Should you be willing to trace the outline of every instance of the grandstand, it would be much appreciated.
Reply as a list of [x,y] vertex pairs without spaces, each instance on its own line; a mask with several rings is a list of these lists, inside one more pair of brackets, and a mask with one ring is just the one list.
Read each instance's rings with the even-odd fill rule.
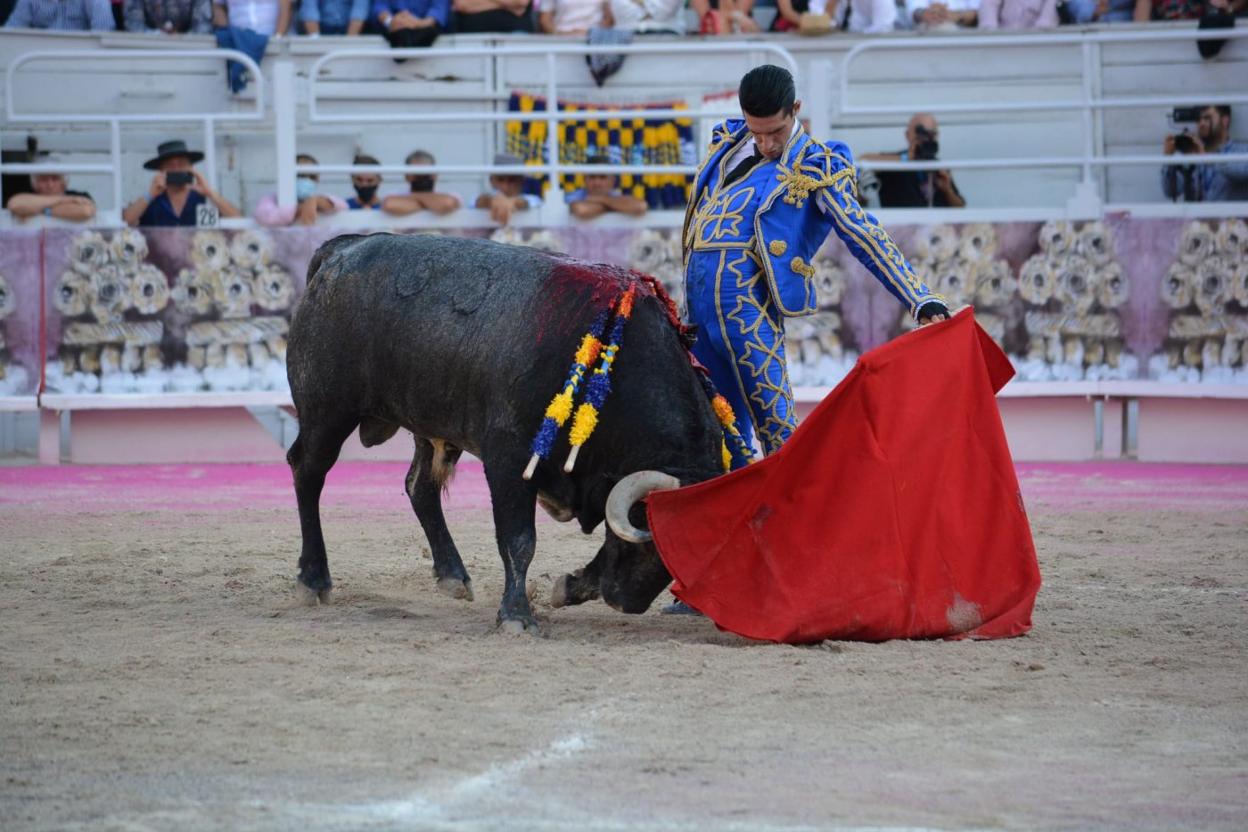
[[[1175,106],[1248,103],[1242,87],[1248,44],[1238,31],[1215,61],[1200,59],[1190,23],[1064,27],[1054,32],[823,37],[767,35],[725,40],[652,35],[631,46],[598,48],[627,55],[621,70],[599,88],[586,69],[584,42],[564,37],[453,35],[398,57],[376,36],[273,39],[244,91],[230,93],[222,54],[208,36],[152,39],[138,34],[0,31],[5,182],[38,171],[64,171],[75,188],[95,195],[100,229],[120,227],[120,208],[148,187],[142,164],[159,142],[178,136],[207,153],[200,170],[245,217],[221,222],[227,232],[255,227],[251,215],[262,195],[275,193],[283,205],[294,201],[297,152],[315,155],[323,190],[348,196],[355,153],[377,156],[384,191],[401,188],[405,156],[417,147],[434,153],[440,189],[459,195],[467,207],[449,215],[396,219],[376,211],[347,211],[319,221],[317,241],[346,228],[429,228],[455,233],[498,233],[486,211],[471,207],[499,151],[514,150],[528,118],[553,128],[553,113],[518,113],[517,102],[553,99],[581,108],[593,144],[595,108],[622,108],[629,117],[663,119],[689,126],[679,152],[614,160],[620,174],[682,176],[691,172],[715,122],[735,113],[734,84],[746,68],[766,61],[792,66],[813,135],[845,141],[857,155],[898,150],[909,115],[925,109],[941,118],[941,166],[951,169],[968,204],[962,209],[876,209],[885,226],[913,244],[932,226],[992,223],[1003,243],[1046,222],[1110,222],[1121,251],[1156,235],[1159,221],[1173,240],[1183,224],[1202,219],[1213,232],[1221,221],[1248,214],[1244,203],[1172,203],[1163,199],[1158,178],[1161,138],[1177,130],[1169,115]],[[1180,344],[1156,319],[1169,313],[1155,302],[1162,273],[1123,262],[1131,297],[1121,316],[1129,362],[1102,370],[1081,352],[1104,347],[1065,339],[1065,354],[1024,367],[1001,401],[1016,454],[1031,459],[1107,458],[1248,460],[1248,446],[1209,440],[1248,414],[1248,378],[1231,332],[1215,357],[1192,340]],[[170,414],[233,423],[230,458],[275,458],[281,451],[241,408],[247,405],[279,441],[291,431],[281,389],[240,385],[187,389],[130,387],[35,389],[40,368],[30,367],[27,390],[7,392],[0,444],[9,451],[38,444],[43,460],[107,461],[117,425],[176,425]],[[593,259],[628,261],[643,234],[668,242],[684,217],[679,207],[661,207],[638,219],[612,215],[581,225],[550,192],[540,209],[515,215],[512,239],[533,240]],[[839,334],[835,363],[795,362],[799,399],[817,402],[860,351],[899,331],[875,309]],[[530,134],[528,173],[579,181],[585,153],[551,152],[552,129]],[[12,259],[31,228],[44,228],[53,240],[69,240],[68,223],[40,216],[20,225],[4,211],[0,233],[12,241],[0,270],[14,284],[36,261]],[[1016,359],[1028,358],[1018,301],[1004,320]],[[168,428],[167,448],[148,438],[153,460],[185,452],[176,430]],[[1005,257],[1014,276],[1036,248],[1016,241]],[[26,159],[22,152],[31,136],[53,159]],[[272,230],[278,249],[294,247],[293,230]],[[285,263],[297,276],[307,259],[305,250]],[[863,162],[859,168],[894,169],[907,163]],[[40,277],[45,301],[59,275]],[[1248,119],[1238,120],[1233,137],[1248,135]],[[669,258],[666,280],[680,283]]]

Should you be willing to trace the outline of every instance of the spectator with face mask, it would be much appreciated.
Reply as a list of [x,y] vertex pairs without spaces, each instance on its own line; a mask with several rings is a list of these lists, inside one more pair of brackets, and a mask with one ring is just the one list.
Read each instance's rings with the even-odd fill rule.
[[[879,184],[879,198],[881,207],[965,207],[966,203],[948,170],[931,171],[875,171]],[[911,118],[905,132],[908,148],[896,153],[861,154],[860,159],[882,161],[931,161],[937,159],[939,127],[934,115],[920,112]]]
[[90,195],[84,192],[68,190],[65,175],[56,173],[39,173],[31,175],[32,193],[15,194],[7,203],[7,208],[16,219],[24,220],[40,214],[70,221],[84,222],[93,219],[97,210]]
[[[363,209],[380,210],[382,203],[377,194],[382,178],[379,173],[354,173],[351,178],[352,184],[356,195],[347,199],[346,203],[349,209],[356,210]],[[357,154],[351,162],[355,165],[380,165],[379,160],[368,154]]]
[[[296,180],[296,205],[284,207],[278,205],[276,194],[267,194],[261,198],[254,213],[254,218],[259,224],[267,226],[312,225],[322,216],[328,216],[347,209],[347,203],[338,197],[318,192],[319,175],[312,173],[299,173]],[[297,163],[316,165],[318,160],[307,154],[298,154]]]
[[[382,202],[382,210],[394,215],[408,215],[424,209],[437,214],[448,214],[461,207],[461,200],[453,194],[435,192],[437,175],[426,173],[409,173],[405,177],[410,189],[409,193],[393,194],[385,197]],[[405,165],[433,165],[436,161],[431,153],[421,150],[415,150],[406,157]]]

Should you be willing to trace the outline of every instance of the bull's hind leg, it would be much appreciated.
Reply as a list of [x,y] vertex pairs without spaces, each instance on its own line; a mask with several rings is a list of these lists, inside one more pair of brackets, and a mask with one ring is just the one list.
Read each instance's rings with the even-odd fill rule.
[[536,537],[535,526],[536,488],[520,477],[527,460],[527,450],[522,446],[523,456],[508,455],[498,458],[485,455],[485,474],[490,491],[497,542],[505,573],[505,587],[498,617],[499,628],[512,633],[536,633],[540,632],[526,593],[527,571],[535,551]]
[[462,451],[441,441],[434,443],[416,436],[414,457],[406,477],[406,488],[412,507],[429,543],[434,563],[434,575],[439,590],[454,598],[473,600],[472,583],[447,526],[441,503],[441,494]]
[[292,469],[302,532],[302,548],[299,564],[298,583],[309,603],[328,602],[332,586],[319,511],[319,501],[326,476],[338,458],[342,445],[357,425],[354,420],[344,420],[334,423],[314,423],[309,419],[303,419],[300,425],[299,434],[287,454],[287,460]]

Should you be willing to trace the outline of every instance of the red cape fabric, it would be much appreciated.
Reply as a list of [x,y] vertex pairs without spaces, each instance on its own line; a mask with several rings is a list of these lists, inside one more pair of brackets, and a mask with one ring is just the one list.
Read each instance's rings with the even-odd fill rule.
[[799,644],[827,639],[877,641],[901,638],[1001,638],[1027,633],[1040,578],[1033,541],[994,395],[1014,375],[1009,360],[966,311],[950,320],[909,333],[865,355],[777,453],[741,470],[694,486],[650,494],[647,513],[657,547],[674,580],[673,593],[727,630],[755,639]]

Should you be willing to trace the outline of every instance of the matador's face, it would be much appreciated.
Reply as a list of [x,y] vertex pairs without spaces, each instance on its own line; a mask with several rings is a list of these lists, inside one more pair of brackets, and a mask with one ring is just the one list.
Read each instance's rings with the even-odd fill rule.
[[771,161],[780,157],[790,136],[801,105],[801,101],[795,101],[791,110],[787,113],[782,110],[770,116],[764,117],[755,116],[748,113],[743,114],[747,125],[761,154]]

